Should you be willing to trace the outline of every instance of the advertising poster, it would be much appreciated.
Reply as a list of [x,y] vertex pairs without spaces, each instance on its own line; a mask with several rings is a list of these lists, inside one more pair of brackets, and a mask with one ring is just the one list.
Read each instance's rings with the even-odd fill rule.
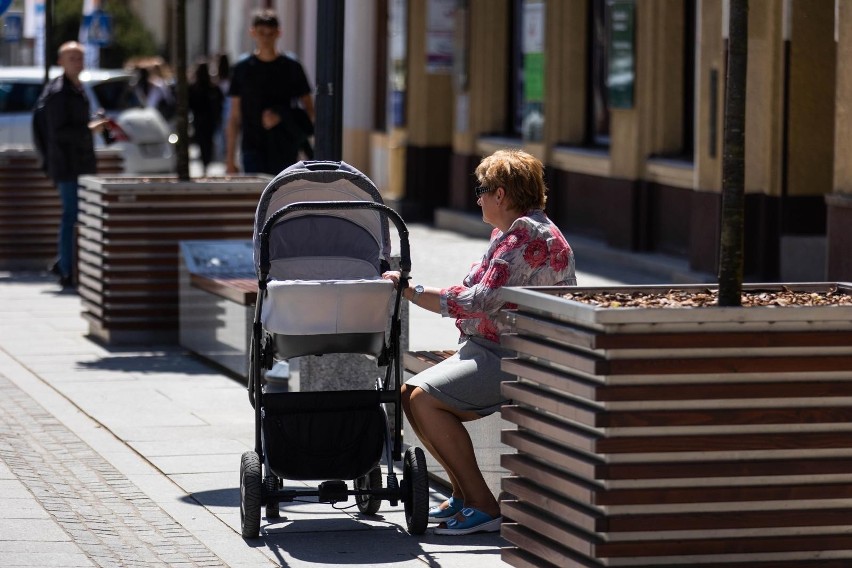
[[427,73],[449,73],[453,72],[454,50],[454,20],[456,5],[456,0],[428,0],[427,9],[427,20],[426,39]]
[[523,73],[523,89],[524,107],[522,123],[522,135],[525,140],[534,141],[542,141],[543,135],[544,71],[545,13],[544,1],[539,0],[524,2],[522,39]]

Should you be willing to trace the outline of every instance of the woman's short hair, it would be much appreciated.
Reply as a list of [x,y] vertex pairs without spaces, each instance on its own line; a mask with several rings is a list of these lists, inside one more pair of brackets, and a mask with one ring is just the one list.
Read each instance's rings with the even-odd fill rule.
[[546,194],[547,190],[544,180],[544,167],[540,160],[528,153],[521,150],[499,150],[482,160],[475,170],[475,174],[481,186],[495,189],[499,187],[503,187],[508,198],[515,208],[521,212],[526,212],[533,209],[544,209],[547,198]]

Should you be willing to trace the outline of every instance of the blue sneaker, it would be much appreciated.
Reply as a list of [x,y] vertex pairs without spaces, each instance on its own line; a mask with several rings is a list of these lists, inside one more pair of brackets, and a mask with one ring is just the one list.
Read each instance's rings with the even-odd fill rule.
[[479,532],[499,532],[502,521],[502,516],[493,517],[477,509],[471,508],[464,508],[461,512],[465,518],[462,522],[454,518],[447,520],[445,527],[436,527],[434,531],[435,535],[449,535],[454,536],[471,534]]
[[429,521],[434,522],[440,522],[457,514],[464,507],[463,500],[451,496],[447,501],[448,506],[442,509],[441,505],[432,507],[429,511],[428,516]]

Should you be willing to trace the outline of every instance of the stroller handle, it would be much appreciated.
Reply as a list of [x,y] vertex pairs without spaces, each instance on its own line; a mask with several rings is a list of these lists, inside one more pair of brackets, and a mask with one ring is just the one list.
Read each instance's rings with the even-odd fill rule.
[[261,243],[259,264],[261,280],[265,281],[270,268],[269,251],[269,234],[272,228],[278,220],[287,215],[299,211],[312,211],[373,209],[390,219],[396,227],[399,235],[400,243],[400,264],[401,278],[407,281],[411,268],[409,237],[409,232],[404,222],[397,212],[384,204],[367,201],[316,201],[314,202],[295,202],[279,209],[268,218],[264,224],[260,235]]

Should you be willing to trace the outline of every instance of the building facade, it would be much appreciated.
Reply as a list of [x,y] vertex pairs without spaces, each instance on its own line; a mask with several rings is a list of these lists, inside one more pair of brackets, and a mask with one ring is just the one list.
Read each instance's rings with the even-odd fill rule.
[[[728,0],[350,0],[344,4],[343,158],[369,175],[387,198],[396,200],[406,220],[430,220],[438,209],[476,213],[472,173],[479,160],[499,147],[522,148],[541,158],[548,169],[548,213],[569,234],[588,235],[625,250],[658,252],[685,258],[694,271],[716,273],[721,211],[723,121],[725,104]],[[746,127],[746,177],[745,278],[751,281],[852,280],[852,9],[848,0],[750,0]],[[250,49],[249,16],[253,8],[270,6],[281,15],[283,35],[279,47],[298,56],[315,85],[317,59],[318,0],[188,0],[189,58],[225,51],[234,60]],[[151,29],[170,30],[172,2],[131,0]]]
[[[684,257],[695,271],[713,273],[717,271],[722,179],[722,136],[726,77],[727,3],[723,0],[474,0],[456,3],[453,70],[444,75],[429,72],[429,0],[409,0],[405,129],[405,193],[425,214],[437,207],[474,211],[471,173],[481,157],[500,147],[525,148],[547,164],[550,193],[547,211],[566,231],[600,238],[611,246],[634,251],[653,251]],[[852,4],[831,0],[750,0],[746,130],[746,278],[753,281],[852,279],[852,166],[849,162],[850,138]]]

